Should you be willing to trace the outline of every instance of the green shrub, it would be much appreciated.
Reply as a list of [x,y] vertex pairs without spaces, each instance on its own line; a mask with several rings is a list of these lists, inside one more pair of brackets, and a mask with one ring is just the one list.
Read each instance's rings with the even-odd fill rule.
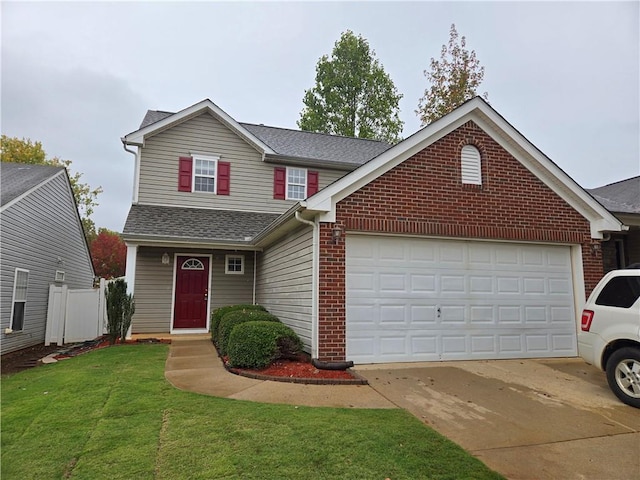
[[264,368],[279,358],[287,358],[298,354],[302,348],[302,342],[291,328],[281,323],[277,323],[261,321],[253,321],[236,325],[232,330],[228,344],[229,366],[243,368]]
[[108,336],[110,344],[115,344],[119,338],[124,342],[131,323],[132,317],[135,312],[135,304],[133,295],[127,293],[127,282],[121,278],[108,283],[105,289],[105,300],[106,300]]
[[257,310],[237,310],[224,315],[218,326],[218,340],[217,345],[220,355],[227,355],[228,351],[228,340],[234,328],[238,325],[247,322],[256,321],[279,322],[281,321],[275,316],[265,311]]
[[246,304],[240,304],[238,305],[232,305],[228,306],[220,307],[214,310],[211,315],[211,324],[210,329],[213,342],[217,345],[218,343],[218,330],[219,324],[222,318],[228,313],[239,310],[257,310],[266,311],[266,309],[260,305]]

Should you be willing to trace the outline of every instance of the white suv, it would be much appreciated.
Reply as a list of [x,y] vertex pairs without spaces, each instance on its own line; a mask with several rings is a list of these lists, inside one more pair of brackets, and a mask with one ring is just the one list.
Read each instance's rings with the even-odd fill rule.
[[581,321],[581,329],[578,335],[578,353],[586,362],[606,371],[607,382],[614,393],[622,402],[640,409],[640,269],[613,270],[606,274],[592,292],[583,310]]

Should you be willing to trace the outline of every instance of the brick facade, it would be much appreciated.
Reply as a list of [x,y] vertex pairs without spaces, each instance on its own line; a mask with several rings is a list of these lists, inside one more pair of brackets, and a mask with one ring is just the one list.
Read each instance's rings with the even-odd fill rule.
[[[345,326],[345,240],[349,231],[359,231],[437,237],[448,237],[581,244],[586,294],[590,292],[603,274],[601,250],[590,246],[599,242],[591,240],[589,222],[557,195],[478,127],[470,121],[371,182],[337,204],[336,224],[320,224],[319,311],[319,356],[322,361],[345,360],[346,331]],[[480,151],[482,160],[482,186],[461,184],[460,157],[462,146],[472,144]],[[335,243],[331,237],[334,227],[342,231],[341,238]]]

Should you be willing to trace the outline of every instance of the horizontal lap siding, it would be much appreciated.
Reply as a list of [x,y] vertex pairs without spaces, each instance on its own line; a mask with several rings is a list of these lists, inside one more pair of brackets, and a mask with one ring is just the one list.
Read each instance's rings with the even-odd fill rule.
[[[140,247],[138,251],[134,294],[136,310],[132,320],[132,333],[161,333],[170,331],[172,314],[171,315],[173,279],[173,251],[161,249]],[[161,258],[164,252],[170,253],[171,261],[169,265],[162,265]]]
[[[213,262],[213,273],[210,299],[211,297],[212,310],[219,307],[238,304],[249,304],[253,303],[253,298],[254,252],[215,251]],[[244,256],[244,274],[225,274],[225,257],[227,254],[239,256]]]
[[[273,199],[273,171],[274,165],[263,162],[260,154],[245,141],[209,114],[203,114],[147,139],[142,151],[140,174],[139,203],[169,205],[200,208],[209,208],[274,213],[286,211],[294,202]],[[178,183],[178,159],[182,156],[189,156],[192,152],[219,156],[221,161],[231,162],[230,194],[221,196],[200,192],[179,192],[177,187]],[[321,169],[319,177],[320,189],[344,175],[345,171]]]
[[[172,311],[172,305],[174,282],[174,253],[187,256],[213,255],[211,290],[209,296],[212,311],[220,306],[243,303],[252,303],[253,295],[253,252],[214,251],[198,250],[193,251],[145,247],[140,247],[138,251],[135,288],[134,292],[136,305],[136,312],[133,317],[132,328],[133,333],[161,333],[170,331],[173,316]],[[244,255],[245,271],[244,275],[225,274],[225,254]],[[162,256],[166,252],[170,255],[170,265],[163,265],[161,261]]]
[[[58,176],[1,213],[2,226],[0,280],[1,286],[0,308],[1,350],[3,354],[44,342],[48,304],[49,285],[54,283],[56,269],[65,272],[65,283],[70,289],[91,288],[93,284],[93,270],[71,192],[64,174]],[[23,331],[5,335],[4,329],[10,327],[15,268],[29,269],[27,296]],[[63,261],[62,265],[58,263],[58,256]]]
[[276,245],[259,254],[259,264],[257,280],[257,301],[273,314],[279,317],[281,321],[292,328],[302,339],[307,350],[311,350],[312,336],[312,264],[313,260],[312,245],[312,229],[304,227],[283,239]]

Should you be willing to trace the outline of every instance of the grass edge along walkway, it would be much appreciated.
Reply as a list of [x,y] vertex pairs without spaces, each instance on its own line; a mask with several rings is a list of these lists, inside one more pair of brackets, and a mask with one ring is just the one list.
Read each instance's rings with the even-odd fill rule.
[[2,378],[1,419],[2,478],[39,479],[73,478],[78,479],[289,479],[304,478],[327,479],[502,479],[475,458],[403,410],[346,409],[266,404],[217,398],[176,390],[164,378],[164,366],[168,352],[167,345],[122,345],[94,351],[56,364],[40,367]]

